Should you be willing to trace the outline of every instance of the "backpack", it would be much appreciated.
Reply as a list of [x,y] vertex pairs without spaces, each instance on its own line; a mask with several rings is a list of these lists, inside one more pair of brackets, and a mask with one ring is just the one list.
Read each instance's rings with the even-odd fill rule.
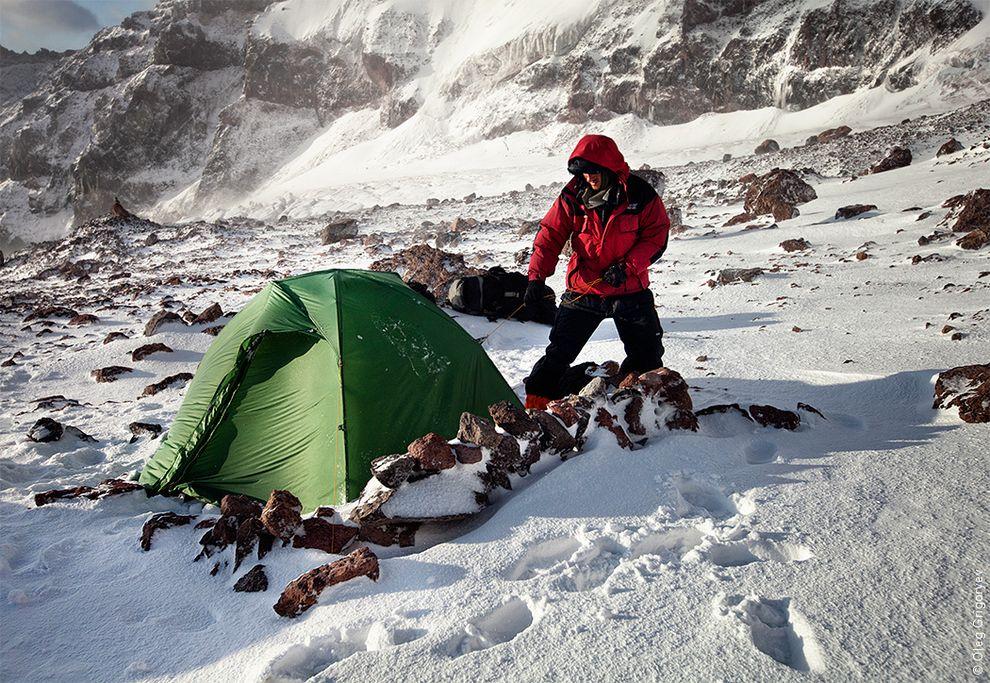
[[448,304],[456,311],[472,315],[482,315],[492,320],[511,317],[515,320],[524,321],[531,320],[551,324],[556,313],[553,290],[547,288],[546,306],[542,304],[534,317],[526,307],[521,308],[529,279],[521,273],[508,272],[498,265],[490,269],[484,274],[457,278],[451,281],[448,288]]

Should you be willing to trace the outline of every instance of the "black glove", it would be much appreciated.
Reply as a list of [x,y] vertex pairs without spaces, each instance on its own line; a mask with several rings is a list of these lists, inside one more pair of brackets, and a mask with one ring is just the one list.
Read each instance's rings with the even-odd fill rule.
[[544,303],[543,301],[546,296],[544,280],[529,280],[524,296],[524,303],[527,309],[531,310],[535,310]]
[[622,262],[617,262],[612,265],[603,272],[601,278],[604,282],[615,288],[620,288],[626,281],[627,277],[625,264]]

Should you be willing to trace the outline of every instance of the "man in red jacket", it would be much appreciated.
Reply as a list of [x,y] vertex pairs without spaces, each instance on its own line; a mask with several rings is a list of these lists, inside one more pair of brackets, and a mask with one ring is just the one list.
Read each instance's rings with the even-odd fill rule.
[[553,273],[565,242],[570,239],[573,251],[567,270],[564,291],[545,353],[525,380],[527,407],[543,409],[549,400],[563,396],[562,377],[603,319],[612,317],[626,353],[621,372],[643,372],[662,366],[662,330],[649,286],[648,267],[661,256],[667,245],[670,222],[661,199],[647,181],[633,175],[614,141],[603,135],[587,135],[582,138],[569,158],[568,171],[574,175],[539,225],[528,270],[527,305],[537,305],[544,292],[544,280]]

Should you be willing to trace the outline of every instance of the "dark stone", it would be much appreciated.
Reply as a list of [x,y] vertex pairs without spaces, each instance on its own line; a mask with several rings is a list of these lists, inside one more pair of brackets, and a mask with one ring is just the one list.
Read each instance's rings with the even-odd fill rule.
[[91,500],[101,499],[110,496],[118,495],[135,491],[143,491],[144,487],[137,483],[116,479],[102,480],[96,487],[84,486],[52,490],[34,495],[34,503],[39,507],[60,499],[70,499],[80,497],[84,497]]
[[129,339],[130,337],[126,333],[119,331],[114,331],[107,334],[103,341],[104,345],[118,340]]
[[746,269],[738,268],[729,268],[720,270],[714,283],[718,285],[725,285],[738,282],[751,282],[764,273],[763,268],[750,268]]
[[734,413],[744,418],[752,423],[753,419],[737,402],[730,404],[718,404],[706,407],[697,411],[695,414],[699,418],[711,415],[719,414]]
[[867,204],[854,204],[841,207],[835,212],[835,220],[848,219],[869,211],[877,210],[877,205]]
[[869,169],[869,173],[874,174],[908,166],[912,161],[912,155],[909,149],[901,147],[893,147],[882,160]]
[[175,385],[182,384],[192,379],[193,375],[187,372],[184,372],[169,376],[158,382],[146,386],[142,392],[142,396],[151,396],[156,394]]
[[415,534],[419,527],[419,523],[410,523],[394,524],[380,523],[378,524],[362,524],[359,529],[359,539],[363,541],[386,547],[397,545],[401,547],[412,547],[415,542]]
[[413,457],[407,454],[381,456],[371,462],[370,469],[373,476],[384,485],[393,489],[404,483],[417,468],[417,462]]
[[295,535],[292,540],[292,547],[316,549],[333,554],[338,554],[358,535],[359,527],[332,523],[318,517],[313,517],[303,520],[303,533]]
[[766,139],[757,146],[754,151],[755,154],[760,155],[780,151],[780,146],[774,139]]
[[91,371],[91,375],[97,383],[107,383],[115,381],[121,375],[133,372],[133,369],[125,366],[109,366]]
[[257,564],[240,578],[234,585],[233,590],[239,592],[264,592],[269,588],[268,579],[264,571],[265,565]]
[[951,138],[943,144],[937,151],[936,156],[940,157],[944,155],[953,154],[964,149],[963,145],[959,141],[954,138]]
[[277,538],[288,541],[302,529],[301,511],[302,507],[300,501],[290,492],[283,490],[273,490],[261,514],[261,520],[268,532]]
[[551,413],[537,410],[533,410],[528,413],[540,425],[540,448],[551,453],[559,454],[573,451],[577,446],[577,441],[557,418]]
[[223,315],[223,311],[218,303],[214,303],[206,308],[200,313],[194,317],[191,324],[204,324],[216,321],[218,319]]
[[128,427],[133,436],[130,441],[132,443],[136,441],[141,435],[148,435],[154,438],[163,432],[163,426],[153,423],[131,422]]
[[990,364],[976,364],[956,367],[939,374],[935,386],[933,408],[958,408],[959,418],[968,423],[990,423]]
[[523,409],[517,407],[508,401],[501,401],[489,406],[489,413],[497,426],[506,432],[518,438],[525,439],[534,438],[540,434],[540,425]]
[[151,550],[152,540],[155,532],[160,529],[166,529],[177,526],[188,525],[194,519],[194,515],[182,515],[171,512],[163,512],[155,514],[145,522],[142,529],[141,544],[142,550],[147,551]]
[[174,351],[170,347],[162,343],[154,343],[143,345],[132,351],[131,355],[133,362],[138,362],[146,358],[153,353],[171,353]]
[[486,420],[466,412],[461,415],[457,437],[463,443],[475,444],[490,449],[492,462],[498,466],[513,471],[521,462],[521,453],[518,441],[509,435],[497,432],[494,425]]
[[328,224],[321,230],[320,234],[321,244],[326,245],[333,244],[345,239],[355,238],[358,234],[358,228],[357,219],[349,218],[339,221],[333,222]]
[[766,427],[771,427],[779,429],[796,430],[800,425],[800,416],[796,413],[792,411],[780,409],[770,405],[751,405],[749,408],[750,415],[760,425]]
[[456,463],[455,456],[449,444],[441,435],[431,432],[415,440],[408,445],[408,452],[419,464],[422,469],[430,471],[436,471],[452,468]]
[[36,421],[27,434],[27,438],[32,441],[41,443],[45,443],[57,441],[62,438],[64,431],[64,426],[55,420],[44,416]]
[[95,315],[89,314],[80,314],[69,320],[67,324],[70,326],[79,326],[96,323],[100,320]]
[[152,317],[145,326],[144,332],[144,336],[153,336],[164,325],[171,323],[176,323],[184,326],[185,322],[179,315],[173,312],[165,310],[161,310]]
[[451,445],[456,457],[457,461],[462,464],[476,464],[482,460],[483,453],[480,447],[470,444],[458,444]]
[[366,576],[376,582],[379,577],[379,565],[377,557],[368,547],[361,547],[343,558],[309,571],[289,583],[274,606],[274,610],[281,616],[293,618],[312,607],[326,588],[362,576]]
[[225,494],[220,502],[221,515],[241,518],[260,517],[262,510],[262,506],[260,502],[248,496],[239,494]]
[[810,249],[811,245],[803,238],[793,239],[785,240],[778,245],[786,252],[802,251]]

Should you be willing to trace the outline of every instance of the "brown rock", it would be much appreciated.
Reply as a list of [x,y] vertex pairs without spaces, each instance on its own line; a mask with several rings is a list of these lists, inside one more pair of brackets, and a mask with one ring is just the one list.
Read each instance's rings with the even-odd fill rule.
[[119,331],[114,331],[107,334],[103,341],[104,346],[105,345],[114,341],[125,339],[129,339],[129,337],[126,333]]
[[938,150],[936,154],[937,157],[955,153],[964,149],[963,145],[959,141],[954,138],[951,138],[943,144]]
[[541,432],[539,439],[541,449],[555,454],[559,454],[573,451],[577,446],[577,441],[557,418],[549,412],[536,410],[532,410],[528,413],[539,425]]
[[483,456],[482,449],[478,446],[470,444],[462,444],[458,443],[451,445],[456,457],[457,461],[462,464],[475,464],[481,461]]
[[[952,228],[952,232],[961,232],[968,233],[975,230],[990,231],[990,189],[980,188],[960,197],[958,203],[948,208],[959,208],[959,213]],[[945,204],[949,204],[952,200],[948,200]]]
[[142,396],[150,396],[158,393],[175,385],[183,384],[193,378],[192,374],[187,372],[184,372],[169,376],[158,382],[146,386],[142,392]]
[[750,405],[749,410],[750,414],[755,421],[762,426],[780,429],[795,430],[800,426],[800,416],[796,413],[792,411],[780,409],[769,405]]
[[146,325],[144,332],[144,336],[153,336],[164,325],[171,323],[175,323],[185,325],[185,321],[177,314],[171,311],[161,310],[152,317]]
[[257,564],[240,578],[234,585],[233,590],[239,592],[264,592],[269,588],[268,579],[264,570],[265,565]]
[[626,432],[618,423],[615,417],[604,408],[600,406],[596,412],[595,419],[596,423],[609,431],[614,435],[619,446],[623,448],[631,449],[633,445]]
[[53,419],[46,417],[42,417],[36,421],[27,434],[27,438],[31,441],[39,443],[45,443],[57,441],[61,439],[64,433],[64,425]]
[[816,136],[816,142],[821,144],[848,136],[852,131],[851,127],[844,125],[834,128],[825,130]]
[[738,224],[751,222],[758,217],[745,211],[728,219],[723,225],[723,227],[730,227]]
[[276,489],[272,491],[268,500],[261,514],[261,521],[268,532],[277,538],[288,541],[302,529],[301,511],[302,507],[300,501],[288,491]]
[[47,319],[59,317],[73,318],[78,315],[77,311],[71,308],[63,306],[45,305],[47,306],[39,306],[32,310],[22,321],[26,323],[35,320]]
[[67,324],[70,326],[80,326],[99,322],[97,316],[90,314],[79,314],[70,319]]
[[522,455],[517,440],[509,435],[497,432],[494,425],[489,421],[466,412],[461,415],[457,437],[463,443],[475,444],[490,449],[492,462],[496,465],[512,471],[520,464]]
[[368,547],[362,547],[357,549],[345,557],[307,572],[289,583],[274,606],[274,610],[283,617],[294,618],[314,605],[323,591],[329,587],[364,575],[376,582],[379,577],[379,565],[377,557]]
[[789,252],[801,251],[809,249],[811,245],[803,238],[799,238],[795,239],[791,239],[783,241],[779,245],[784,251]]
[[350,239],[358,236],[358,224],[356,219],[350,218],[329,223],[321,230],[320,235],[321,244],[326,245],[337,243],[345,239]]
[[749,187],[745,195],[744,210],[754,216],[772,214],[777,222],[798,216],[796,205],[816,199],[817,195],[813,188],[794,171],[783,169],[775,169],[757,178]]
[[128,425],[129,430],[132,434],[131,443],[134,443],[141,435],[148,435],[153,438],[157,437],[163,431],[163,427],[155,423],[133,422]]
[[223,315],[223,311],[218,303],[213,303],[196,316],[192,321],[193,324],[204,324],[216,321],[219,318]]
[[711,415],[720,414],[733,413],[742,417],[751,422],[754,420],[746,410],[745,410],[736,402],[731,404],[719,404],[706,407],[697,411],[696,416],[700,418]]
[[452,468],[456,463],[455,456],[449,444],[441,435],[431,432],[415,440],[408,445],[409,454],[417,461],[422,469],[436,471]]
[[774,139],[766,139],[757,146],[754,151],[755,154],[760,155],[777,152],[781,149],[779,145]]
[[256,517],[260,517],[262,510],[262,506],[259,501],[245,495],[235,494],[227,494],[221,499],[220,506],[222,516],[229,516],[241,518]]
[[188,525],[194,519],[194,515],[182,515],[171,512],[163,512],[152,515],[145,523],[142,528],[141,542],[140,542],[142,550],[147,551],[151,550],[152,540],[155,532],[160,529],[166,529],[177,526]]
[[540,433],[540,425],[523,409],[517,407],[508,401],[501,401],[489,406],[489,413],[497,426],[513,436],[523,439],[529,439],[537,437]]
[[734,268],[720,270],[715,281],[717,285],[725,285],[738,282],[751,282],[764,273],[763,268],[750,268],[746,269]]
[[[272,547],[275,538],[266,531],[264,526],[256,516],[237,519],[237,525],[235,543],[235,559],[233,571],[237,571],[243,560],[258,546],[258,560],[262,559]],[[262,544],[262,538],[266,539]],[[235,519],[233,518],[225,518],[221,519]]]
[[939,374],[935,386],[933,408],[957,408],[960,418],[967,423],[983,423],[990,422],[990,364],[977,364],[973,365],[955,367]]
[[34,495],[34,503],[39,507],[60,499],[67,499],[82,497],[93,500],[140,490],[144,491],[144,487],[137,483],[116,479],[102,480],[96,487],[81,486],[65,489],[58,489],[48,491]]
[[359,539],[363,541],[386,547],[397,545],[401,547],[412,547],[415,542],[415,534],[420,525],[415,523],[405,523],[401,524],[370,524],[362,525],[359,529]]
[[888,151],[887,156],[868,170],[870,174],[880,173],[910,165],[912,159],[912,155],[909,149],[901,147],[894,147]]
[[432,295],[440,299],[446,299],[449,282],[458,277],[483,274],[485,270],[467,267],[463,256],[431,247],[425,244],[416,244],[389,257],[374,262],[369,266],[370,270],[402,273],[402,279],[408,283],[412,281],[424,284]]
[[338,554],[358,535],[359,527],[331,523],[318,517],[313,517],[303,520],[303,533],[295,535],[292,540],[292,547],[316,549],[333,554]]
[[409,454],[384,455],[371,461],[370,469],[373,476],[385,486],[391,489],[396,488],[406,481],[418,468],[417,461]]
[[864,250],[864,251],[855,252],[854,257],[859,261],[867,260],[870,256],[868,252]]
[[978,250],[990,243],[990,230],[973,230],[956,241],[956,245],[963,249],[972,250]]
[[841,207],[835,212],[835,220],[848,219],[869,211],[877,209],[877,205],[867,204],[854,204]]
[[107,383],[115,381],[120,375],[133,372],[133,369],[125,366],[109,366],[91,371],[91,375],[97,383]]
[[665,420],[665,425],[668,430],[676,430],[697,431],[699,427],[698,421],[694,412],[689,410],[677,409],[674,413]]
[[590,411],[592,403],[589,399],[577,396],[569,396],[562,399],[550,401],[546,409],[561,420],[566,427],[575,427],[574,437],[580,445],[584,434],[590,422],[591,416]]

